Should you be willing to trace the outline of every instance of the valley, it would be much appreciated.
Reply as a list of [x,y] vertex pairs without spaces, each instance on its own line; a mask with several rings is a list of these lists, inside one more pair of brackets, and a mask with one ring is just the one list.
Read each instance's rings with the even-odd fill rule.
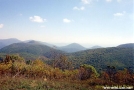
[[[133,80],[134,72],[134,43],[121,44],[115,47],[106,47],[106,48],[98,46],[88,49],[76,43],[73,43],[66,46],[60,47],[51,44],[33,40],[23,41],[16,40],[20,42],[13,41],[11,41],[9,45],[7,44],[3,47],[0,50],[0,79],[1,79],[0,83],[0,87],[5,88],[5,89],[11,87],[10,89],[28,89],[28,88],[32,90],[41,88],[42,89],[51,89],[58,90],[60,89],[65,90],[69,89],[76,90],[78,89],[83,90],[102,90],[107,86],[116,85],[121,86],[119,85],[133,86],[134,78]],[[7,83],[11,82],[11,84],[3,84],[5,79]],[[16,87],[16,85],[10,86],[15,83],[18,83]],[[19,81],[15,81],[16,78]],[[1,39],[0,43],[2,43]],[[37,83],[41,83],[40,85]]]
[[[133,59],[134,61],[134,43],[122,44],[119,45],[115,47],[110,47],[104,48],[99,46],[95,46],[90,49],[83,47],[83,46],[76,43],[73,43],[66,46],[60,47],[47,43],[33,40],[21,41],[17,39],[7,39],[3,40],[0,40],[0,44],[1,43],[5,44],[5,42],[11,43],[0,49],[0,56],[1,58],[5,56],[6,55],[14,54],[18,54],[23,57],[26,59],[24,60],[34,60],[38,58],[39,58],[45,61],[50,64],[51,63],[52,63],[56,56],[58,59],[60,55],[65,55],[68,59],[68,60],[72,62],[74,66],[72,67],[77,68],[82,64],[88,64],[92,65],[99,70],[105,70],[108,65],[110,66],[114,66],[118,69],[122,69],[132,67],[130,68],[134,68]],[[16,43],[17,42],[19,43]]]

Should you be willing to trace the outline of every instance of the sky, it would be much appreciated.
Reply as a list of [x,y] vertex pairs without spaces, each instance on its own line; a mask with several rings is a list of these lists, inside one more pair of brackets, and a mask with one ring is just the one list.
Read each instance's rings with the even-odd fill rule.
[[89,47],[95,45],[99,45],[104,47],[115,46],[125,43],[134,43],[134,0],[0,0],[0,39],[15,38],[16,38],[23,41],[26,40],[36,40],[45,42],[58,45],[63,45],[71,43],[78,43],[86,47]]

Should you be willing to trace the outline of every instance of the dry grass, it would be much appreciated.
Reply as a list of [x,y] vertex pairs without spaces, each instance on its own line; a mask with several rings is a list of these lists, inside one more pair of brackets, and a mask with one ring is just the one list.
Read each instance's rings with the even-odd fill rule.
[[71,82],[62,80],[63,81],[57,80],[51,80],[35,79],[29,78],[29,79],[22,77],[10,78],[12,77],[2,77],[4,78],[0,78],[0,90],[95,90],[95,89],[90,87],[89,85],[85,84],[83,84],[77,81],[78,82],[73,81],[75,82]]

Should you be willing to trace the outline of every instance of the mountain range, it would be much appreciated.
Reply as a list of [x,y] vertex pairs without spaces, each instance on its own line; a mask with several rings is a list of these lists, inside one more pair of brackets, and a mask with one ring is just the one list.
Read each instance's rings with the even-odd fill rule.
[[[27,60],[34,60],[40,57],[42,57],[43,61],[45,59],[50,60],[47,62],[51,62],[54,57],[59,55],[64,54],[68,57],[68,61],[69,60],[74,63],[75,64],[73,64],[75,68],[79,68],[77,67],[81,65],[79,64],[90,64],[96,67],[98,69],[96,70],[102,69],[106,69],[106,66],[109,65],[115,66],[119,69],[123,68],[130,67],[134,68],[134,63],[133,65],[134,57],[134,43],[132,43],[122,44],[115,47],[103,48],[99,46],[97,46],[97,48],[88,49],[76,43],[73,43],[66,46],[60,47],[55,46],[53,45],[38,41],[33,40],[25,41],[22,42],[22,41],[15,39],[8,39],[12,41],[7,42],[9,41],[7,39],[5,42],[4,40],[0,40],[2,44],[7,45],[0,49],[0,57],[2,57],[2,55],[11,54],[18,54],[22,56]],[[48,45],[45,45],[46,44]]]
[[22,41],[15,38],[12,38],[8,39],[0,39],[0,49],[4,47],[12,44],[21,42],[28,43],[28,42],[31,43],[29,42],[34,43],[38,44],[36,43],[48,46],[52,48],[54,48],[68,53],[77,52],[83,50],[90,49],[103,48],[100,46],[94,46],[90,48],[86,48],[81,45],[77,43],[72,43],[68,45],[59,47],[60,46],[58,46],[44,42],[39,41],[31,40]]

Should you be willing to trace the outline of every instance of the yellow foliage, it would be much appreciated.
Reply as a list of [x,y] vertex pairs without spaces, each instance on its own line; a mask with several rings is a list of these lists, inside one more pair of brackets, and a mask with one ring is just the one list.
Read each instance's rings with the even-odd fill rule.
[[12,66],[12,62],[11,61],[7,63],[8,64],[2,63],[0,65],[0,71],[3,71],[10,70],[11,66]]
[[26,68],[26,63],[24,62],[16,62],[18,61],[14,62],[13,66],[14,64],[14,68],[15,68],[19,71],[25,68]]
[[33,65],[44,66],[44,62],[41,62],[43,61],[36,59],[38,60],[33,61]]

